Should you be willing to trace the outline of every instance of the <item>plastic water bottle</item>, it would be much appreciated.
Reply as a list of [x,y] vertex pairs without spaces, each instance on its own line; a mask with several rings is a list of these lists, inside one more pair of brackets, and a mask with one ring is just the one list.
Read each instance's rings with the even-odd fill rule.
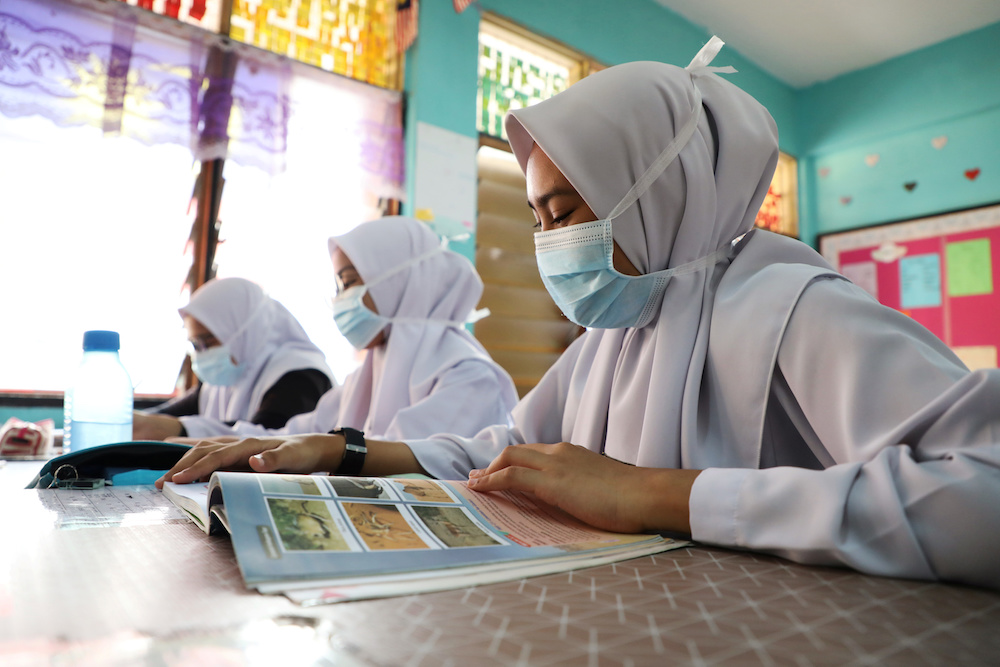
[[83,358],[70,388],[66,391],[64,401],[64,428],[63,453],[77,451],[98,445],[132,441],[133,390],[130,378],[119,359],[120,337],[116,331],[92,330],[84,332],[83,343]]

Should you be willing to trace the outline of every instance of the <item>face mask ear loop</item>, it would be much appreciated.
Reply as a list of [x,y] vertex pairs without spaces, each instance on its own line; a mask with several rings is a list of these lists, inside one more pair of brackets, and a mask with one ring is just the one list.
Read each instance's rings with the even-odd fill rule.
[[252,322],[263,313],[270,299],[266,293],[263,293],[261,300],[250,315],[244,322],[228,340],[222,343],[232,354],[232,346],[235,342],[249,327]]
[[415,257],[409,259],[371,281],[366,281],[363,286],[367,288],[371,287],[408,268],[428,258],[444,252],[444,247],[438,246]]
[[694,87],[693,113],[686,123],[682,126],[673,139],[657,158],[639,178],[623,198],[608,215],[606,219],[610,220],[615,218],[632,205],[664,171],[686,145],[693,135],[700,119],[701,111],[701,93]]
[[491,315],[491,312],[489,308],[480,308],[472,311],[466,319],[464,323],[467,324],[473,324]]
[[[441,245],[408,260],[370,282],[358,287],[368,292],[369,288],[410,267],[424,260],[447,251],[447,244],[449,237],[443,237]],[[466,322],[462,322],[446,320],[437,320],[414,318],[395,318],[378,315],[388,324],[396,323],[433,324],[442,324],[458,328],[463,327]],[[472,237],[468,233],[451,237],[451,240],[459,240]],[[479,316],[471,322],[481,319],[489,314],[488,309],[482,309],[487,312]],[[473,311],[474,316],[481,311]]]
[[685,68],[691,74],[694,97],[691,117],[677,132],[674,138],[640,177],[607,217],[607,219],[614,219],[633,204],[663,172],[686,145],[696,130],[702,111],[702,95],[693,82],[694,78],[706,73],[736,73],[736,69],[730,66],[722,67],[710,67],[709,65],[725,43],[714,35]]
[[445,235],[441,235],[441,250],[449,250],[451,242],[459,242],[471,239],[471,233],[465,232],[449,236]]

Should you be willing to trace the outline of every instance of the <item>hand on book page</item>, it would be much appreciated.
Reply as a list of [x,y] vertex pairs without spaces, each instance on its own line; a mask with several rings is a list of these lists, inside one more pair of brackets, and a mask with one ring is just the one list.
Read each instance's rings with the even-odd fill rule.
[[319,438],[306,434],[275,437],[243,438],[227,436],[197,440],[193,439],[174,439],[194,445],[164,476],[155,482],[157,488],[163,488],[163,483],[168,481],[181,484],[208,480],[212,473],[218,470],[232,470],[270,472],[277,470],[272,461],[264,461],[263,454],[280,460],[280,471],[294,473],[306,473],[336,469],[342,455],[342,450],[330,446],[330,440],[342,436],[325,436]]
[[554,444],[525,444],[505,448],[487,468],[470,472],[469,487],[482,492],[511,490],[529,493],[590,525],[607,530],[626,533],[655,530],[673,531],[690,534],[688,503],[692,485],[700,471],[647,468],[629,465],[569,443]]

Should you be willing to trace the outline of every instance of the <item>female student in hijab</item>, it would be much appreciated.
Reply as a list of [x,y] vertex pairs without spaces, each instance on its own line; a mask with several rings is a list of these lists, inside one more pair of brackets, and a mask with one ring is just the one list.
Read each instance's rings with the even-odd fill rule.
[[348,376],[343,385],[331,388],[311,411],[293,417],[277,431],[251,422],[237,422],[227,432],[234,435],[320,433],[346,427],[363,431],[368,437],[395,439],[427,437],[442,432],[471,436],[491,424],[508,424],[517,396],[513,381],[464,327],[480,298],[484,287],[472,263],[460,255],[446,249],[427,225],[415,219],[393,216],[367,222],[344,234],[330,238],[328,243],[339,292],[334,302],[334,318],[339,331],[364,355],[360,367]]
[[[528,199],[542,228],[535,239],[538,265],[551,294],[571,319],[588,328],[514,410],[514,427],[494,426],[469,439],[446,435],[420,441],[368,443],[363,475],[418,470],[443,479],[468,475],[471,488],[483,491],[520,488],[596,525],[612,530],[679,530],[702,542],[774,553],[804,563],[843,565],[871,574],[957,581],[1000,588],[1000,510],[1000,370],[969,372],[945,345],[911,319],[878,303],[838,274],[805,244],[752,228],[778,156],[775,124],[762,105],[707,67],[721,43],[714,38],[685,70],[660,63],[629,63],[594,74],[546,102],[511,113],[506,122],[512,148],[527,177]],[[221,452],[212,446],[191,451],[166,477],[190,482],[223,465],[268,470],[337,472],[347,451],[340,435],[237,442]]]
[[204,437],[229,433],[228,425],[243,420],[270,428],[281,427],[294,415],[313,409],[319,399],[332,385],[332,375],[323,353],[310,339],[297,320],[282,304],[268,296],[259,285],[243,278],[225,278],[210,281],[195,291],[188,305],[179,309],[192,345],[192,367],[201,382],[190,391],[148,412],[135,412],[133,419],[133,438],[157,440],[180,435]]

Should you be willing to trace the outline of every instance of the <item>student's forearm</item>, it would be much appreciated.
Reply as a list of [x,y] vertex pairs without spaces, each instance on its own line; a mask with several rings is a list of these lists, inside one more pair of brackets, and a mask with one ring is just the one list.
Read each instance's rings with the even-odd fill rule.
[[697,470],[673,469],[637,468],[637,472],[645,477],[644,483],[634,488],[641,489],[638,500],[641,517],[640,521],[646,530],[665,530],[691,535],[689,499],[694,482],[701,471]]
[[[303,435],[253,437],[240,439],[226,438],[199,441],[156,483],[159,488],[166,481],[185,483],[208,479],[215,470],[252,470],[258,472],[312,473],[321,472],[336,474],[343,460],[346,442],[342,435],[324,434],[301,434]],[[383,476],[395,474],[416,473],[426,474],[407,445],[401,442],[367,440],[368,450],[360,474],[367,476]]]
[[[361,475],[374,477],[409,473],[428,474],[420,465],[409,446],[402,442],[366,439],[367,452],[361,471]],[[346,442],[342,435],[329,434],[310,436],[310,444],[323,452],[317,471],[336,474],[343,460]]]
[[368,451],[362,471],[365,476],[384,476],[396,474],[406,474],[410,473],[427,474],[421,466],[409,446],[403,442],[374,440],[367,440]]

